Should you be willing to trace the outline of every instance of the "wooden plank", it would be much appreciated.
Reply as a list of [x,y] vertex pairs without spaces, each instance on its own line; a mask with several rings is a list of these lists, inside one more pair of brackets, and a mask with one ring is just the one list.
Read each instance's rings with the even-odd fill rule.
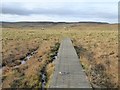
[[61,43],[58,54],[58,58],[55,62],[55,69],[52,80],[51,79],[51,83],[50,88],[91,88],[91,86],[88,81],[85,73],[84,72],[79,60],[75,50],[70,39],[69,38],[65,38],[67,39],[64,39]]

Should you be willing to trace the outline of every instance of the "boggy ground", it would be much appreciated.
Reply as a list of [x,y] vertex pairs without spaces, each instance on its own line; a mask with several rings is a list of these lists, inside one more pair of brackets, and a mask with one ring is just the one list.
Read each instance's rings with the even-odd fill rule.
[[[52,73],[50,73],[54,70],[54,66],[52,62],[53,59],[51,55],[55,55],[54,52],[56,52],[58,47],[57,42],[59,45],[59,39],[56,37],[53,38],[52,36],[42,34],[38,32],[33,31],[29,30],[31,31],[8,30],[4,30],[3,33],[3,70],[3,74],[2,78],[3,82],[3,88],[11,88],[9,87],[16,88],[40,88],[41,86],[41,81],[40,72],[46,65],[47,70],[46,71],[48,74],[47,79],[48,77],[48,80]],[[31,53],[32,52],[36,52],[28,59],[30,60],[26,60],[26,63],[22,64],[21,63],[21,62],[27,55]],[[31,33],[34,34],[34,35],[31,35]],[[37,34],[39,35],[36,36],[36,34]]]
[[[57,50],[58,49],[52,49],[60,46],[59,45],[55,43],[60,43],[61,40],[66,37],[70,37],[73,42],[74,45],[79,57],[86,74],[87,75],[90,82],[93,87],[117,87],[118,85],[118,36],[117,25],[103,24],[88,24],[90,23],[84,24],[67,24],[61,23],[63,24],[44,25],[46,24],[42,25],[36,24],[39,26],[35,26],[33,22],[32,27],[27,24],[28,26],[19,26],[19,24],[10,25],[10,26],[5,25],[2,29],[3,38],[2,42],[3,50],[2,49],[3,57],[2,63],[3,67],[3,72],[2,76],[3,84],[3,88],[11,87],[28,88],[26,87],[33,88],[40,88],[41,86],[41,81],[40,72],[45,66],[45,71],[47,75],[47,82],[46,87],[50,86],[49,85],[49,80],[52,76],[52,74],[54,70],[54,64],[52,63],[53,57]],[[21,64],[21,61],[28,55],[33,52],[35,52],[29,60],[27,60],[25,64]]]

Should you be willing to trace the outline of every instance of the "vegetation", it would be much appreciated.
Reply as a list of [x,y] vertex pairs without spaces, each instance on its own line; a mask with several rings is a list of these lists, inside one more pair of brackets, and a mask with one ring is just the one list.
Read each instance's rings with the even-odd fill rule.
[[[49,54],[52,49],[50,48],[52,47],[58,42],[58,38],[57,37],[51,38],[54,36],[50,35],[42,34],[41,32],[31,31],[21,30],[23,31],[15,30],[4,30],[4,27],[3,29],[3,68],[3,87],[16,87],[22,88],[27,87],[31,88],[36,87],[36,88],[40,87],[41,83],[40,82],[40,72],[44,66],[50,62],[51,62]],[[32,55],[32,57],[28,60],[27,60],[25,64],[21,64],[21,61],[30,53],[34,51],[36,51],[36,53]],[[32,34],[34,35],[31,35]]]
[[[61,39],[66,38],[64,37],[69,37],[71,38],[73,42],[81,62],[84,68],[89,80],[93,87],[117,87],[118,85],[118,36],[117,25],[103,24],[94,24],[96,23],[89,24],[81,23],[73,24],[75,23],[69,24],[62,23],[54,24],[35,24],[34,26],[34,22],[31,27],[29,24],[15,24],[17,23],[9,25],[5,24],[2,29],[3,35],[3,41],[2,39],[3,45],[3,51],[2,49],[3,57],[3,64],[2,62],[3,68],[3,88],[15,87],[24,88],[28,87],[31,88],[37,88],[41,87],[41,81],[40,72],[45,66],[45,70],[47,74],[47,83],[46,87],[50,86],[49,85],[49,81],[52,76],[52,74],[54,70],[54,65],[52,61],[57,52]],[[26,61],[25,59],[30,53],[31,57],[27,60]],[[27,63],[21,64],[24,59],[26,62]],[[31,55],[32,52],[34,52],[34,54]]]
[[80,58],[80,61],[82,64],[91,83],[93,87],[110,87],[108,88],[114,87],[118,87],[118,36],[116,31],[106,31],[102,32],[97,31],[91,32],[88,31],[88,34],[87,32],[85,36],[84,34],[82,38],[76,37],[75,38],[75,45],[76,51],[77,51]]

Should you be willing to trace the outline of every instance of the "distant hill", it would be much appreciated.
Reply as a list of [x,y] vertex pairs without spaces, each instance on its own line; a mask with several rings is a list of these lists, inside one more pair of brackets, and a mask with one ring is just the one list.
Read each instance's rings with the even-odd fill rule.
[[28,23],[31,24],[29,23],[40,24],[72,24],[81,23],[85,23],[89,24],[87,23],[92,24],[110,24],[106,22],[89,22],[91,21],[85,22],[51,22],[47,21],[49,22],[0,22],[4,24],[6,23],[13,24],[20,23],[18,24],[22,23],[26,24],[24,23]]
[[49,22],[0,22],[2,23],[2,27],[6,28],[19,27],[47,27],[55,25],[62,25],[60,24],[65,25],[70,25],[68,24],[73,25],[71,24],[75,25],[88,24],[108,24],[110,23],[102,22],[51,22],[47,21]]

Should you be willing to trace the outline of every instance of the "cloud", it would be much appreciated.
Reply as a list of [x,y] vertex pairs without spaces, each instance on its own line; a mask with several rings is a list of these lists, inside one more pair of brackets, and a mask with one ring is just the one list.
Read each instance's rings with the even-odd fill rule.
[[[20,19],[23,20],[29,20],[27,19],[34,20],[45,20],[62,21],[66,20],[67,21],[90,20],[106,20],[112,22],[110,21],[116,22],[117,20],[117,2],[104,2],[106,3],[98,2],[100,3],[96,2],[50,2],[46,3],[41,1],[41,2],[37,3],[39,2],[8,2],[10,3],[4,2],[2,4],[2,8],[3,20],[7,20],[11,17],[13,21],[20,21]],[[17,18],[13,18],[13,17],[17,17]],[[19,16],[19,19],[16,19],[18,18]]]
[[101,0],[33,0],[35,1],[31,0],[4,0],[1,2],[46,2],[44,3],[49,2],[118,2],[120,0],[103,0],[105,1]]
[[13,14],[20,15],[28,15],[29,13],[30,12],[23,7],[22,6],[21,4],[15,3],[14,4],[10,3],[11,4],[3,4],[2,7],[2,13],[5,14],[11,14],[15,15]]

